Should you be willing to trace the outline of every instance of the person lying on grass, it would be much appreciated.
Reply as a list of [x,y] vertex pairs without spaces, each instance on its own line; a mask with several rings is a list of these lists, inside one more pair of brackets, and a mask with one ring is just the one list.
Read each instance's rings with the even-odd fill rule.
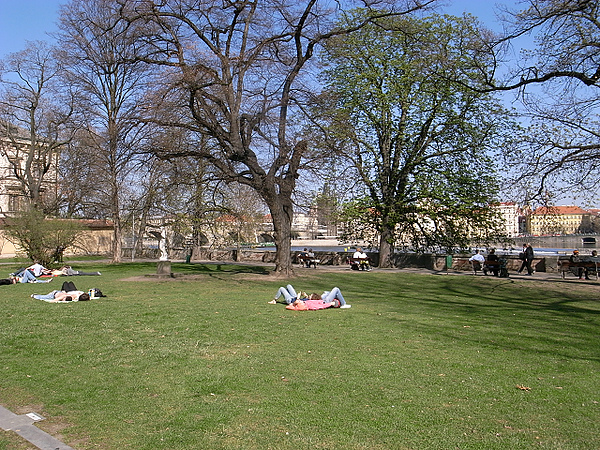
[[330,291],[326,291],[321,295],[314,293],[307,298],[305,294],[298,295],[292,285],[288,285],[285,287],[280,287],[274,299],[268,303],[275,304],[280,297],[283,296],[288,309],[295,310],[315,310],[324,309],[332,307],[339,308],[350,308],[351,306],[346,303],[342,294],[339,288],[335,287]]
[[13,283],[48,283],[52,281],[52,278],[44,280],[39,279],[28,269],[23,269],[23,270],[10,274],[10,279],[13,280]]
[[58,269],[52,271],[52,275],[55,276],[100,276],[102,272],[84,272],[75,270],[70,266],[66,265]]
[[285,303],[289,305],[299,298],[306,298],[308,297],[305,293],[301,291],[300,294],[297,294],[294,288],[290,283],[285,287],[280,287],[273,300],[268,303],[272,304],[276,304],[278,299],[283,296]]
[[89,294],[82,291],[78,290],[72,282],[64,282],[61,290],[55,290],[47,294],[32,294],[31,297],[36,299],[54,303],[63,302],[85,301],[90,300]]
[[64,302],[68,302],[85,301],[90,300],[89,294],[82,291],[60,291],[56,290],[46,294],[32,294],[31,297],[39,300],[43,300],[47,302],[55,303]]
[[13,283],[46,283],[52,280],[39,280],[38,277],[43,276],[52,276],[51,270],[46,268],[42,265],[38,263],[36,263],[26,268],[22,268],[10,274],[11,280],[14,280]]

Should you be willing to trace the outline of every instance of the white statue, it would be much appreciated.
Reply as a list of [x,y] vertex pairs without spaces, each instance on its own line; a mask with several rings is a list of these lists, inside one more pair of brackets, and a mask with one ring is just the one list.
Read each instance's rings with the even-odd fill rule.
[[158,246],[160,251],[160,255],[159,260],[162,261],[169,261],[167,242],[167,238],[166,227],[161,227],[160,232],[156,231],[151,231],[150,234],[159,241]]
[[160,258],[158,258],[162,261],[167,261],[169,258],[168,254],[167,241],[166,230],[163,226],[161,229],[159,244],[159,249],[161,253]]

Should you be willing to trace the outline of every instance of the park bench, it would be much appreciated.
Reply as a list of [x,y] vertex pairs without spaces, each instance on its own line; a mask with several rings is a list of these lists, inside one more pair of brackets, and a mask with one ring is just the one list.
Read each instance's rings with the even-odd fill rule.
[[321,261],[315,257],[313,256],[306,256],[299,254],[297,257],[298,263],[304,267],[311,268],[311,264],[315,269],[317,266]]
[[473,261],[470,261],[473,273],[474,276],[475,274],[476,276],[477,272],[483,272],[484,267],[487,261],[482,262],[475,260],[471,260]]
[[487,275],[487,272],[498,273],[500,277],[508,277],[508,273],[506,269],[507,261],[501,258],[500,260],[496,261],[485,260],[483,263],[475,260],[471,261],[474,276],[480,271]]
[[352,270],[371,270],[371,266],[370,259],[368,258],[364,259],[359,259],[351,257],[347,257],[347,262]]
[[593,274],[595,275],[595,279],[598,280],[598,266],[600,262],[599,258],[590,258],[585,260],[577,262],[572,262],[568,259],[560,259],[559,261],[561,276],[565,280],[567,273],[571,273],[579,278],[579,268],[587,268],[588,275]]

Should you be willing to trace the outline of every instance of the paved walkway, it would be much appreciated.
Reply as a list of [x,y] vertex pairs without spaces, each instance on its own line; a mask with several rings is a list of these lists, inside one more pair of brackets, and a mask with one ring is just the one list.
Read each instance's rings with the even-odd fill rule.
[[17,415],[0,405],[0,428],[6,431],[13,431],[17,434],[22,437],[41,450],[74,450],[72,447],[68,446],[37,427],[33,424],[45,419],[35,413],[30,413],[21,415]]
[[[313,267],[307,268],[298,264],[293,264],[293,268],[296,274],[309,274],[315,271],[328,271],[351,272],[364,274],[380,272],[392,272],[421,274],[480,277],[491,278],[496,278],[490,275],[486,276],[480,271],[475,276],[471,270],[458,270],[452,269],[448,271],[444,270],[435,270],[416,267],[394,268],[382,268],[374,267],[371,272],[354,271],[346,264],[334,265],[326,264]],[[573,274],[568,274],[564,280],[559,272],[536,272],[531,276],[524,272],[520,274],[513,270],[509,270],[509,279],[556,281],[582,282]],[[270,269],[275,268],[273,263],[258,261],[194,260],[191,264],[224,265],[260,266]],[[597,282],[593,274],[590,280],[584,280],[588,282]],[[173,260],[172,263],[183,263],[183,260]],[[153,260],[140,260],[138,261],[146,261],[153,262]]]
[[[475,275],[469,270],[437,270],[413,267],[401,268],[379,268],[375,267],[372,272],[387,271],[440,275],[469,276],[475,276],[480,277],[485,276],[481,273]],[[536,272],[531,277],[525,273],[519,274],[514,271],[509,271],[509,278],[516,279],[542,280],[549,281],[573,281],[580,282],[576,276],[572,274],[568,274],[564,280],[562,278],[560,272]],[[251,266],[260,266],[269,268],[273,268],[275,264],[259,261],[231,261],[209,260],[193,260],[192,264],[244,265]],[[315,269],[314,267],[306,268],[297,264],[292,265],[297,274],[308,273],[314,270],[339,271],[351,271],[350,267],[346,264],[334,265],[320,265]],[[111,260],[80,261],[82,263],[94,263],[109,264]],[[136,258],[135,262],[158,262],[157,260],[151,259]],[[7,262],[0,260],[0,265],[14,265],[14,262]],[[177,260],[173,259],[171,263],[184,263],[184,260]],[[593,275],[588,282],[598,282]],[[77,264],[78,261],[69,261],[68,264]],[[362,273],[357,270],[356,273]],[[124,260],[124,263],[129,262]]]
[[[595,275],[591,275],[589,280],[580,280],[572,273],[567,274],[565,279],[563,279],[560,272],[536,272],[531,276],[524,272],[519,274],[515,271],[509,271],[509,279],[516,280],[555,282],[560,282],[594,284],[600,283],[600,280],[596,280]],[[497,279],[491,275],[485,276],[481,271],[474,275],[472,271],[452,270],[434,270],[423,268],[410,267],[406,268],[379,268],[375,267],[371,272],[363,272],[355,271],[356,274],[360,273],[366,276],[370,273],[385,272],[411,273],[418,274],[427,274],[443,276],[466,276],[482,278]],[[316,270],[337,271],[348,271],[352,270],[348,266],[344,265],[335,266],[331,265],[318,266]],[[305,268],[295,264],[294,269],[297,274],[310,273],[316,269],[312,268]],[[508,278],[496,278],[500,280],[505,280]],[[207,265],[212,262],[206,261]],[[263,266],[267,264],[262,263]]]

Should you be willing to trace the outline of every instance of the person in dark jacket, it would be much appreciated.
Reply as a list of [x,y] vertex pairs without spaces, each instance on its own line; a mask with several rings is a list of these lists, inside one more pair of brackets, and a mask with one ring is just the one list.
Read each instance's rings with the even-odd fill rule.
[[[583,266],[575,267],[576,273],[580,280],[583,279],[584,275],[586,280],[590,280],[588,270],[588,268]],[[584,262],[580,256],[578,250],[574,250],[572,254],[569,259],[570,262],[576,264],[583,262]]]
[[526,267],[528,275],[532,275],[534,271],[531,264],[532,264],[534,257],[534,252],[531,244],[527,243],[528,244],[523,244],[523,251],[520,256],[522,260],[522,264],[517,273],[521,273]]

